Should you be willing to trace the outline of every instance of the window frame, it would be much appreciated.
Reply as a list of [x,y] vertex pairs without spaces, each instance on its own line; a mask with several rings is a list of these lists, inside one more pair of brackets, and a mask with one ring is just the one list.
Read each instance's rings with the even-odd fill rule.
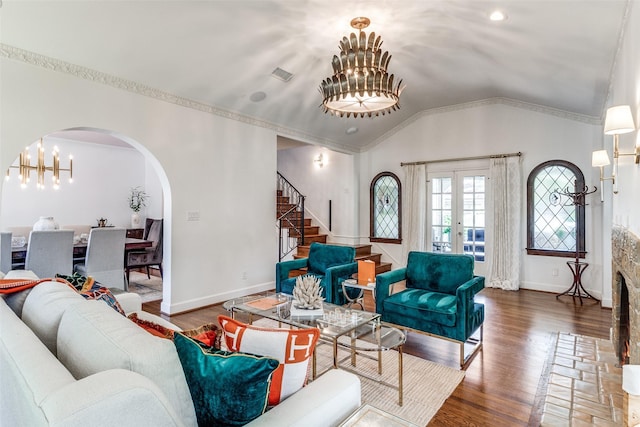
[[585,208],[584,204],[574,206],[576,210],[576,250],[572,251],[568,251],[541,249],[535,247],[534,199],[535,193],[534,184],[536,178],[541,171],[549,167],[563,167],[569,169],[574,175],[576,179],[578,188],[584,188],[585,184],[584,175],[578,166],[566,160],[550,160],[537,165],[530,173],[527,180],[527,246],[526,250],[528,255],[535,255],[559,257],[575,258],[577,252],[580,258],[585,258],[586,254],[585,245]]
[[[377,174],[372,180],[370,186],[370,233],[369,238],[370,242],[381,243],[402,244],[402,189],[400,180],[394,173],[387,171]],[[375,230],[375,187],[377,182],[384,177],[390,177],[397,183],[398,198],[398,238],[383,238],[374,236]]]

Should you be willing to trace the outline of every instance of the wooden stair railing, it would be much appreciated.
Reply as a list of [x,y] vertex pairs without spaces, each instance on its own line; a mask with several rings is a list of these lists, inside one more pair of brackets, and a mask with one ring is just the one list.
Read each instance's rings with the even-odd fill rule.
[[[279,234],[279,260],[282,261],[285,256],[294,251],[300,242],[304,242],[305,234],[305,227],[304,208],[305,196],[300,193],[287,179],[278,172],[277,178],[276,215]],[[282,235],[284,230],[288,231],[286,236]],[[294,235],[290,234],[293,230]]]

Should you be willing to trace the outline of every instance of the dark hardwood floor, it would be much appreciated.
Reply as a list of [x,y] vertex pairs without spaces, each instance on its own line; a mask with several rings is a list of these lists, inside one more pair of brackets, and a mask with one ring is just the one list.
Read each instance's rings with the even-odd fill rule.
[[[517,292],[494,289],[484,289],[475,300],[485,304],[484,342],[483,349],[467,367],[465,378],[428,425],[433,426],[524,426],[528,425],[552,337],[555,332],[566,332],[608,339],[611,322],[611,310],[601,308],[599,303],[592,300],[586,300],[582,306],[570,297],[555,298],[555,294],[523,290]],[[453,367],[458,368],[458,346],[444,340],[409,332],[404,352]],[[164,317],[182,328],[196,327],[208,322],[216,321],[217,315],[225,312],[220,304],[186,313]],[[144,304],[144,310],[158,314],[160,301]],[[365,306],[372,310],[372,302],[367,300]]]

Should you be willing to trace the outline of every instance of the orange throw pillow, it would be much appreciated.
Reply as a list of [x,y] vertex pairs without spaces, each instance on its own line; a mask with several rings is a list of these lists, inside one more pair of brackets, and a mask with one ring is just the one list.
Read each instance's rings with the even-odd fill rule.
[[290,329],[264,328],[248,325],[221,314],[218,319],[223,331],[226,345],[229,350],[263,356],[268,356],[278,359],[280,365],[273,374],[269,397],[269,405],[275,405],[297,391],[305,385],[309,360],[313,353],[320,334],[318,328],[300,329],[294,330]]

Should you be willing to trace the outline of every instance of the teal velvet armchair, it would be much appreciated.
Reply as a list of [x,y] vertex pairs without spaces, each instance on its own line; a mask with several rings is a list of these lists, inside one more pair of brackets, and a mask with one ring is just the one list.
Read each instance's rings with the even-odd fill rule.
[[[462,368],[482,346],[482,327],[484,319],[484,305],[474,301],[474,296],[484,288],[484,277],[473,275],[474,259],[471,255],[421,252],[409,252],[407,267],[381,274],[376,276],[376,310],[381,316],[383,321],[431,335],[447,339],[460,344],[460,363]],[[405,280],[407,288],[390,295],[393,284]],[[468,341],[475,345],[471,352],[465,356],[464,345]],[[479,329],[479,339],[471,338]]]
[[303,258],[276,263],[276,292],[291,294],[295,285],[296,277],[289,278],[289,273],[293,270],[307,268],[307,274],[313,274],[321,279],[321,285],[324,289],[325,301],[340,305],[344,304],[344,297],[341,292],[340,279],[345,279],[357,272],[357,262],[355,262],[355,249],[351,247],[322,244],[315,242],[310,245],[308,258]]

